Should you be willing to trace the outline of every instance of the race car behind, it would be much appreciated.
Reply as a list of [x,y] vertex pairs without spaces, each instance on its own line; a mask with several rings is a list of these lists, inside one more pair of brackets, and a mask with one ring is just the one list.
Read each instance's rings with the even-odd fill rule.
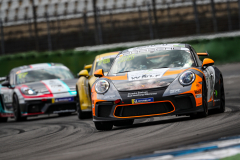
[[35,116],[45,114],[54,114],[65,115],[70,114],[76,111],[76,104],[75,100],[76,96],[76,92],[75,85],[77,81],[74,77],[70,70],[65,66],[61,64],[53,63],[43,63],[37,64],[23,66],[12,69],[7,77],[0,78],[6,80],[1,84],[0,93],[0,117],[1,121],[7,121],[7,117],[14,117],[16,121],[26,120],[28,116]]

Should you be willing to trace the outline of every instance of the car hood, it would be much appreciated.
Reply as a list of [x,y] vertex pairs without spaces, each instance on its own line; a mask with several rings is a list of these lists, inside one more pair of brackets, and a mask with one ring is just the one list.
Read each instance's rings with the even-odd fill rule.
[[185,68],[161,68],[163,69],[158,69],[146,70],[136,71],[125,73],[118,74],[114,75],[108,77],[108,79],[111,79],[114,85],[117,89],[119,91],[129,91],[134,90],[149,89],[153,88],[166,87],[170,85],[178,76],[180,74],[187,69]]
[[37,82],[31,83],[27,83],[22,85],[27,86],[32,89],[36,91],[40,94],[45,94],[52,93],[54,94],[59,93],[70,92],[74,91],[75,93],[76,89],[75,87],[76,85],[77,79],[65,80],[56,79],[53,79],[49,80],[45,80]]

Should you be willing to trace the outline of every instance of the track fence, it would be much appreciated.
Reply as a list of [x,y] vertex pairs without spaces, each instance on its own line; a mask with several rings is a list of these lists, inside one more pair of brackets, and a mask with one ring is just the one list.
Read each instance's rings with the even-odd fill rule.
[[[36,0],[4,0],[0,0],[1,4],[0,11],[0,35],[1,39],[0,48],[1,55],[34,50],[39,51],[49,51],[65,49],[71,49],[76,47],[125,42],[156,39],[192,35],[198,35],[210,33],[215,33],[238,30],[240,29],[240,1],[232,0],[147,0],[113,0],[109,1],[103,0],[62,0],[58,0],[43,4],[44,0],[40,1]],[[22,6],[26,2],[26,7]],[[8,1],[7,6],[4,2]],[[13,5],[17,6],[14,9]],[[131,2],[131,5],[127,4]]]

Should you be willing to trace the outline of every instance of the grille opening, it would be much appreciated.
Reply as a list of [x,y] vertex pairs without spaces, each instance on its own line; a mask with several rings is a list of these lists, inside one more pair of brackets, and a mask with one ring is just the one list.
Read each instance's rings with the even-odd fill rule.
[[99,105],[98,108],[98,117],[109,117],[112,107],[112,105]]
[[69,103],[67,104],[61,104],[53,105],[49,106],[48,111],[47,109],[46,113],[51,113],[55,111],[68,110],[76,110],[76,104],[74,103]]
[[28,113],[34,113],[41,112],[41,110],[43,106],[43,104],[37,104],[35,105],[29,105],[28,108]]
[[189,97],[182,97],[180,98],[176,98],[176,103],[177,101],[178,107],[180,107],[182,109],[187,109],[192,108],[193,105],[192,104],[191,98]]
[[158,114],[170,112],[174,110],[174,108],[170,102],[163,102],[159,103],[143,104],[137,105],[121,106],[117,107],[116,111],[115,112],[115,116],[122,117],[139,116],[147,115]]

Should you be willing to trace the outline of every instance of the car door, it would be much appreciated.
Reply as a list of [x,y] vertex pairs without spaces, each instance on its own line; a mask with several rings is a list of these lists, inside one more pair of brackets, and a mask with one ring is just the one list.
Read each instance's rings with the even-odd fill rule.
[[10,94],[11,93],[11,89],[7,87],[2,87],[1,90],[1,99],[3,103],[3,109],[6,111],[12,111],[12,98]]
[[208,67],[203,71],[205,75],[206,79],[206,86],[208,91],[207,94],[207,100],[209,101],[212,96],[213,96],[215,83],[215,71],[213,67],[211,66]]
[[[212,96],[214,91],[215,81],[215,71],[213,67],[211,66],[210,66],[205,69],[203,71],[204,74],[206,79],[207,95],[207,101],[209,101]],[[194,54],[196,61],[198,67],[201,67],[202,63],[198,56],[197,55],[196,50],[195,52],[194,48],[190,47],[191,50]]]

